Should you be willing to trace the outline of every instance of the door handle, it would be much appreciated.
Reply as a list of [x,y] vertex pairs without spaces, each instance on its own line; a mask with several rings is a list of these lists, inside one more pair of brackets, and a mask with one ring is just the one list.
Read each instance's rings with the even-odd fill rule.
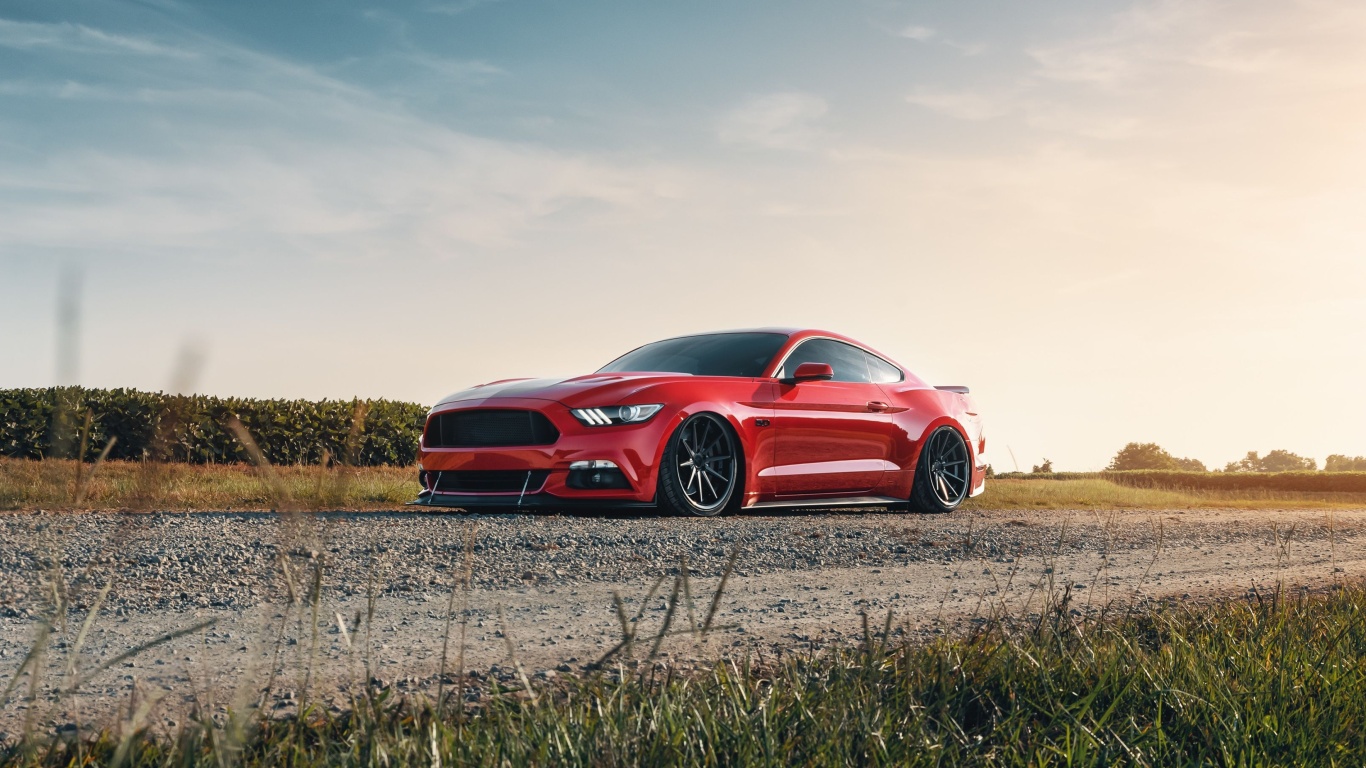
[[887,403],[879,401],[869,401],[867,405],[868,410],[874,412],[882,412],[887,410],[891,407]]

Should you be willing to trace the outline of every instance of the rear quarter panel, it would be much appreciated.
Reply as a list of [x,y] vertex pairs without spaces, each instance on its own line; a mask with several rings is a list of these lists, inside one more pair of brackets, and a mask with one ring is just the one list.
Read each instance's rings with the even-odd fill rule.
[[892,461],[901,468],[899,472],[889,472],[884,484],[883,493],[901,498],[908,498],[922,447],[930,433],[944,425],[952,426],[964,437],[973,460],[972,496],[980,493],[984,486],[984,468],[980,459],[986,445],[982,422],[974,402],[970,396],[921,386],[903,384],[899,385],[882,385],[896,409],[892,416],[899,437],[897,453]]

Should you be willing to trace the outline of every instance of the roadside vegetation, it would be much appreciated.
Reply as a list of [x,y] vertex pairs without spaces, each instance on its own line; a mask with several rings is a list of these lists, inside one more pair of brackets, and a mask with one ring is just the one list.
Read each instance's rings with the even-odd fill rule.
[[288,509],[294,510],[393,509],[415,498],[419,490],[415,468],[381,466],[373,467],[271,466],[268,476],[250,464],[195,465],[179,463],[158,464],[127,461],[108,461],[98,464],[55,459],[41,460],[0,459],[0,509],[56,509],[156,511],[218,511]]
[[1067,588],[1055,589],[1033,615],[992,618],[973,633],[923,645],[893,640],[894,616],[867,626],[861,646],[766,659],[731,657],[703,673],[680,677],[654,664],[614,665],[581,678],[490,687],[472,703],[468,679],[456,674],[438,700],[402,699],[369,688],[339,714],[303,699],[299,713],[269,719],[249,707],[221,718],[193,717],[169,735],[138,727],[130,705],[130,723],[95,734],[34,735],[0,748],[0,764],[17,766],[430,765],[903,765],[1138,766],[1359,765],[1366,761],[1366,682],[1359,648],[1366,647],[1366,590],[1340,586],[1324,594],[1270,592],[1206,605],[1163,604],[1086,619],[1072,608]]
[[[927,644],[898,639],[896,616],[865,617],[862,645],[765,658],[721,656],[707,672],[680,675],[655,660],[665,637],[690,633],[704,643],[736,557],[734,552],[707,611],[694,612],[685,561],[680,564],[661,629],[647,638],[617,600],[622,642],[583,676],[533,681],[519,668],[516,683],[464,675],[464,624],[448,664],[444,645],[436,698],[403,697],[362,677],[350,689],[349,706],[333,708],[305,693],[285,711],[272,708],[271,690],[239,698],[226,715],[198,707],[170,733],[147,727],[145,702],[129,700],[126,719],[95,733],[37,728],[36,712],[157,643],[208,629],[210,618],[82,671],[81,647],[111,586],[70,605],[61,573],[50,574],[52,602],[41,614],[29,656],[5,666],[0,708],[25,703],[24,730],[0,743],[0,766],[433,765],[1151,765],[1362,764],[1366,759],[1366,681],[1359,648],[1366,647],[1366,589],[1340,584],[1324,594],[1265,592],[1208,604],[1149,604],[1088,613],[1074,609],[1071,588],[1044,579],[1032,609],[1012,616],[992,609],[989,597],[974,629]],[[175,510],[275,509],[285,513],[322,509],[390,509],[417,494],[413,469],[357,461],[367,406],[353,402],[348,428],[315,461],[275,462],[240,418],[225,416],[224,426],[247,463],[110,460],[113,436],[93,452],[93,411],[73,431],[71,459],[0,458],[0,508]],[[987,493],[968,508],[1078,509],[1348,506],[1366,505],[1366,473],[1187,472],[1166,468],[1142,472],[1046,473],[994,478]],[[277,618],[311,628],[309,663],[296,674],[309,681],[319,636],[333,621],[350,648],[364,640],[368,666],[369,623],[321,614],[323,559],[296,574],[282,561],[290,601]],[[470,531],[461,590],[453,589],[445,613],[450,643],[457,596],[468,592],[475,535]],[[59,682],[40,680],[48,655],[68,660]],[[298,531],[294,515],[284,514],[282,532]]]
[[[308,511],[393,509],[415,498],[419,490],[414,467],[271,466],[267,474],[249,464],[200,465],[120,461],[29,460],[0,459],[0,510],[34,510],[222,511],[287,509]],[[964,509],[1184,509],[1195,508],[1366,507],[1366,472],[1358,473],[1237,476],[1214,473],[1055,473],[1044,475],[999,475],[988,481],[988,493],[967,502]]]

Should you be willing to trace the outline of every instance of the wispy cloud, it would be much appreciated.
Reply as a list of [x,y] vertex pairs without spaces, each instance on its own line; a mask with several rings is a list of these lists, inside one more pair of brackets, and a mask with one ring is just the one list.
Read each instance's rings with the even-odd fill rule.
[[147,38],[117,34],[78,24],[23,22],[0,18],[0,47],[23,50],[44,48],[86,54],[131,53],[140,55],[186,59],[191,58],[196,54],[178,47],[166,45]]
[[926,86],[915,89],[906,99],[910,103],[950,117],[962,120],[975,121],[987,120],[1005,115],[1013,110],[1008,96],[989,96],[965,90],[943,90]]
[[475,10],[481,7],[503,2],[503,0],[452,0],[448,2],[436,2],[428,3],[424,8],[427,12],[448,15],[458,15]]
[[724,115],[719,122],[717,136],[725,143],[754,145],[771,149],[790,150],[802,150],[811,148],[820,131],[817,123],[829,112],[826,100],[812,94],[797,92],[783,92],[758,97]]
[[937,29],[928,26],[917,24],[911,24],[896,31],[897,36],[915,41],[919,43],[936,43],[953,49],[966,56],[975,56],[983,53],[989,48],[985,43],[977,42],[964,42],[945,35]]
[[899,33],[900,36],[920,42],[925,42],[935,38],[938,33],[932,28],[925,26],[912,24],[901,29]]
[[[5,153],[0,165],[0,246],[113,250],[191,249],[206,254],[299,253],[328,258],[366,257],[395,253],[433,257],[466,247],[504,247],[562,208],[587,201],[612,209],[641,205],[669,186],[668,171],[563,153],[544,147],[472,136],[404,111],[389,100],[304,65],[213,38],[186,36],[178,50],[185,62],[148,78],[136,58],[79,67],[79,59],[63,59],[75,73],[66,79],[10,81],[0,84],[0,98],[81,100],[95,124],[132,125],[134,130],[113,141],[99,131],[79,132],[41,153]],[[98,30],[63,24],[27,24],[4,27],[5,40],[38,56],[90,40],[137,55],[156,50]],[[420,63],[448,77],[494,76],[502,71],[490,65],[426,58]]]

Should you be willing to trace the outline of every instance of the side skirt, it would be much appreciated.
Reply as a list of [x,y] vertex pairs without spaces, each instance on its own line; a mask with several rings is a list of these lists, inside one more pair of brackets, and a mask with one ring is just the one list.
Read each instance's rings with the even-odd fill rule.
[[784,501],[770,501],[757,503],[743,509],[747,510],[789,508],[835,508],[859,506],[869,506],[895,508],[908,506],[908,500],[893,497],[879,496],[856,496]]

